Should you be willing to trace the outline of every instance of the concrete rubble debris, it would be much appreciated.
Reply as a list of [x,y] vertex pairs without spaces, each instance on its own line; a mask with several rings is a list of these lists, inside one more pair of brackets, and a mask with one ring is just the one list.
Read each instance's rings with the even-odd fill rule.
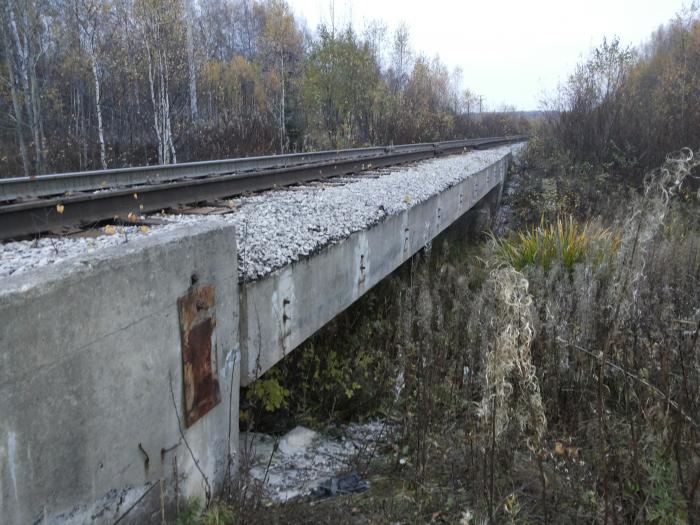
[[329,438],[302,426],[296,427],[280,438],[260,433],[240,433],[240,458],[249,483],[262,491],[265,501],[282,502],[305,496],[324,497],[365,490],[369,484],[354,473],[342,476],[337,474],[350,471],[354,460],[360,454],[374,455],[377,447],[386,441],[394,427],[388,423],[380,420],[361,424],[355,422],[343,429],[343,436],[338,439]]

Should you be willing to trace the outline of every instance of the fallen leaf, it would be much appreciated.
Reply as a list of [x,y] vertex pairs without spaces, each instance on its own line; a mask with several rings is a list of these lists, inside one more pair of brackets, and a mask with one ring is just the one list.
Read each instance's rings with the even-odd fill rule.
[[62,204],[58,204],[56,207],[56,209],[59,214],[63,214],[64,212],[65,206]]
[[564,445],[560,442],[556,442],[555,445],[554,450],[555,454],[561,457],[565,456],[565,449]]
[[113,235],[117,232],[116,231],[115,227],[111,225],[108,225],[104,227],[104,232],[108,235]]
[[142,233],[146,233],[151,230],[150,229],[148,226],[145,225],[141,225],[139,229]]

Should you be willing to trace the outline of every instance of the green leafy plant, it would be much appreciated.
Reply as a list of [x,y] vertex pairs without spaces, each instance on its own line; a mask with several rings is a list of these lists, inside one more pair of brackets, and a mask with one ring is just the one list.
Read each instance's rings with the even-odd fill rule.
[[282,385],[273,372],[273,376],[268,378],[257,380],[248,391],[247,396],[248,401],[252,403],[259,402],[267,412],[273,412],[281,408],[286,408],[288,404],[287,398],[290,396],[290,391]]

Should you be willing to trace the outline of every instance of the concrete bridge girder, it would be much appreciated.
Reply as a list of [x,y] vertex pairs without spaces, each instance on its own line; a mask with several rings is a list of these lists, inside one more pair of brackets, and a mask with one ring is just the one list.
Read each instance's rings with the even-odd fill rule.
[[307,259],[290,265],[259,280],[243,284],[241,311],[242,385],[248,385],[385,277],[392,272],[493,190],[502,185],[510,158],[506,157],[491,166],[470,176],[454,186],[366,230],[361,231]]

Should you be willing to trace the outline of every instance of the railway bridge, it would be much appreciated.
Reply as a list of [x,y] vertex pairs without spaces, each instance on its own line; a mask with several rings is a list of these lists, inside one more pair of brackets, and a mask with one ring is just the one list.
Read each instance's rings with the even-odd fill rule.
[[0,272],[0,516],[3,523],[151,522],[177,499],[214,494],[237,467],[239,390],[252,382],[470,210],[499,198],[514,146],[523,136],[247,159],[19,179],[0,180]]

